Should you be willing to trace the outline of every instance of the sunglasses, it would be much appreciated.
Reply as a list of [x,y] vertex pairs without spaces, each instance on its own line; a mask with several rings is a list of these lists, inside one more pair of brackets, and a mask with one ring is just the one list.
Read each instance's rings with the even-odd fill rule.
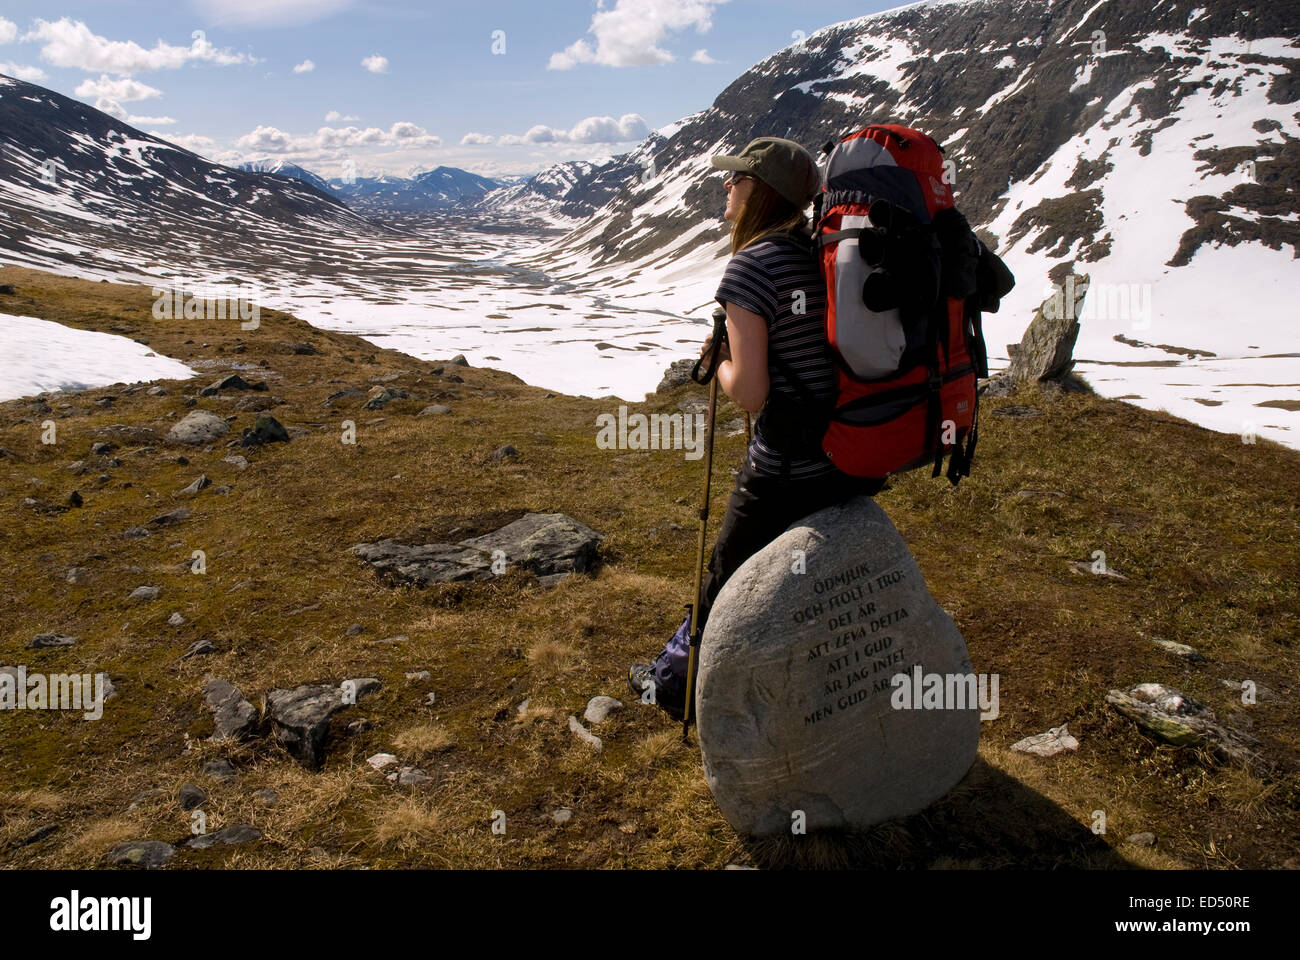
[[745,179],[752,179],[751,175],[736,173],[732,173],[723,180],[723,188],[728,188]]

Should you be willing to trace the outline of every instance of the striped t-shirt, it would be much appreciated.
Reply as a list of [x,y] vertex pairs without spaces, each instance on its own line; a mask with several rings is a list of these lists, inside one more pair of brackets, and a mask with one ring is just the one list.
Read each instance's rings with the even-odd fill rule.
[[[774,354],[797,376],[807,392],[819,399],[828,399],[835,393],[836,375],[827,344],[825,328],[826,288],[814,256],[788,239],[766,239],[756,242],[734,254],[726,268],[715,298],[721,304],[733,303],[767,320],[770,394],[776,390],[799,402],[804,397],[772,361]],[[764,438],[761,419],[755,424],[749,450],[750,468],[760,475],[781,476],[781,456]],[[837,468],[823,455],[817,459],[790,458],[789,477],[806,478],[830,474]]]

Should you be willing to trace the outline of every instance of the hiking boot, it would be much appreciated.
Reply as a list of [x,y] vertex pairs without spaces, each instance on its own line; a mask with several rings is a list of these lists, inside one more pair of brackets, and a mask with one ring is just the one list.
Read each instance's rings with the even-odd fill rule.
[[654,687],[654,704],[662,709],[672,718],[679,721],[683,718],[684,696],[674,698],[656,684],[654,667],[650,664],[639,663],[631,666],[628,673],[628,685],[635,697],[640,700],[647,689]]

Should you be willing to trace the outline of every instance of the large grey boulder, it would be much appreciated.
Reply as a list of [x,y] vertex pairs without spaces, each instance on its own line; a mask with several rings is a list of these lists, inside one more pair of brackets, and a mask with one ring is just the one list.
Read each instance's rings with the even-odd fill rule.
[[259,715],[257,710],[243,695],[239,689],[223,679],[211,679],[205,685],[202,692],[207,705],[214,713],[214,731],[211,740],[231,739],[241,739],[253,733],[259,724]]
[[267,694],[265,702],[267,716],[271,719],[277,741],[304,766],[310,769],[319,769],[323,764],[330,720],[333,715],[347,706],[343,692],[339,688],[325,685],[302,685],[291,689],[276,689]]
[[740,834],[765,837],[791,831],[792,827],[858,829],[916,813],[947,793],[967,772],[976,757],[980,722],[977,702],[949,703],[940,709],[895,709],[903,691],[890,683],[898,674],[917,682],[931,674],[974,679],[964,640],[955,625],[929,595],[921,572],[891,521],[871,498],[858,497],[800,520],[749,560],[727,581],[712,607],[701,647],[696,706],[706,779],[723,814]]
[[[540,577],[588,570],[594,566],[601,535],[567,515],[531,513],[491,533],[454,544],[440,543],[409,545],[389,539],[355,545],[349,550],[376,569],[401,581],[416,584],[488,579],[497,573],[520,566]],[[492,566],[499,560],[495,573]]]
[[507,565],[519,564],[538,575],[586,571],[594,565],[597,547],[602,537],[589,527],[563,514],[556,513],[546,514],[530,513],[490,534],[462,541],[460,545],[481,550],[489,555],[498,550],[503,551]]
[[169,429],[167,439],[173,442],[198,446],[214,441],[229,432],[230,428],[224,419],[210,412],[201,410],[193,410]]
[[1036,381],[1059,380],[1069,373],[1074,364],[1072,354],[1080,328],[1078,313],[1088,288],[1089,280],[1088,275],[1078,276],[1070,275],[1060,289],[1054,291],[1036,311],[1019,344],[1008,344],[1010,363],[1008,374],[1013,381]]

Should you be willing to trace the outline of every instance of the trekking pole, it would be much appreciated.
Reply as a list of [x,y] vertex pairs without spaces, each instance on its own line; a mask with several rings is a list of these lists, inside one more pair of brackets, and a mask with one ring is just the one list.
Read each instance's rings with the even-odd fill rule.
[[709,382],[710,389],[706,433],[704,496],[699,512],[700,524],[694,586],[694,603],[690,605],[690,644],[688,656],[686,694],[683,715],[683,743],[689,742],[689,727],[691,723],[698,655],[702,639],[702,631],[699,621],[699,612],[703,599],[703,570],[710,497],[714,432],[718,385],[716,374],[721,347],[726,338],[726,313],[720,308],[713,313],[714,327],[706,378],[700,380],[702,359],[696,363],[691,375],[697,383]]

